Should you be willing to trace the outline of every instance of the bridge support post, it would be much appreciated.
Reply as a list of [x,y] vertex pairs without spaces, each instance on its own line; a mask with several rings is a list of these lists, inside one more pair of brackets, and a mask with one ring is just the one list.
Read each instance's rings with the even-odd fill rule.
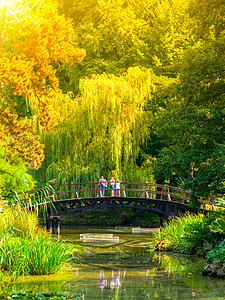
[[50,233],[54,233],[54,221],[52,216],[50,216],[49,221],[49,229]]
[[50,233],[55,233],[55,221],[56,219],[57,227],[56,225],[57,230],[57,234],[60,235],[60,217],[58,216],[50,216],[49,220],[46,225],[49,224],[49,229]]
[[58,217],[57,220],[57,234],[60,235],[60,217]]

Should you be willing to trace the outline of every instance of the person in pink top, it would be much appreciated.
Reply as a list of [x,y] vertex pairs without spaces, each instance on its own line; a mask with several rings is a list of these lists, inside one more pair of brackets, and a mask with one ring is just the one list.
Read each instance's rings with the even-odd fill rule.
[[106,178],[105,180],[103,176],[102,175],[99,181],[100,185],[100,194],[102,198],[104,196],[105,188],[107,187],[107,183]]

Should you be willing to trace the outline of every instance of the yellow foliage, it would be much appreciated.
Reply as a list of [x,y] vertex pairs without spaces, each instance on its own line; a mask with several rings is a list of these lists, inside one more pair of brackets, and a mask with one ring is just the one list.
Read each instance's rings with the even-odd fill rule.
[[28,120],[20,118],[9,108],[3,109],[0,105],[0,128],[3,128],[3,131],[0,132],[0,138],[6,137],[9,139],[8,150],[7,156],[8,155],[18,154],[23,160],[26,166],[31,167],[36,169],[40,166],[43,159],[43,146],[40,142],[39,137],[35,134],[33,129]]
[[170,250],[171,250],[170,244],[170,240],[166,238],[162,239],[161,241],[155,240],[155,250],[161,251]]
[[55,115],[52,111],[51,98],[60,92],[58,79],[56,77],[56,67],[53,62],[62,61],[70,65],[76,62],[80,62],[85,55],[85,49],[78,49],[74,46],[75,36],[71,22],[63,16],[58,15],[56,6],[49,0],[22,0],[16,1],[9,11],[2,11],[4,17],[0,18],[0,34],[1,38],[0,51],[0,70],[1,86],[11,85],[14,94],[29,97],[35,95],[39,103],[38,117],[39,121],[43,118],[41,125],[48,128],[58,123],[59,119],[54,119]]
[[7,232],[15,234],[17,236],[28,236],[26,235],[32,236],[38,232],[38,219],[36,215],[32,213],[29,213],[23,208],[18,205],[13,209],[11,208],[2,201],[0,203],[1,220],[0,218],[0,233],[1,235],[7,233]]

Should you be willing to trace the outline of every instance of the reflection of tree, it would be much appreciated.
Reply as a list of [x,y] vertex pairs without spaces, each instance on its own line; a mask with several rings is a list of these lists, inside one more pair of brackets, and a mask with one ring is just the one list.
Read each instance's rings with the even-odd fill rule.
[[[58,279],[49,279],[48,281],[42,277],[35,277],[32,282],[27,282],[14,284],[10,284],[4,292],[10,291],[31,290],[42,292],[55,291],[73,293],[84,294],[85,299],[97,299],[101,300],[110,299],[114,300],[119,299],[171,299],[175,300],[181,299],[181,289],[183,299],[192,299],[194,294],[196,298],[201,295],[208,299],[215,299],[216,296],[223,296],[223,282],[216,282],[201,276],[199,271],[204,264],[204,261],[196,257],[177,255],[179,254],[166,254],[154,255],[155,263],[160,261],[161,267],[163,264],[166,271],[170,270],[171,277],[166,272],[158,269],[137,267],[133,268],[121,268],[119,274],[119,269],[114,268],[114,280],[115,284],[113,289],[110,288],[110,281],[112,277],[112,268],[104,266],[104,276],[99,274],[100,270],[95,267],[94,269],[83,267],[77,273],[73,272],[69,274],[62,275],[58,275]],[[107,280],[107,284],[102,291],[99,287],[103,280]],[[120,275],[120,280],[121,286],[116,285],[116,275]]]
[[204,280],[200,274],[199,270],[201,270],[204,268],[205,260],[197,258],[190,256],[182,256],[182,254],[173,254],[155,253],[153,260],[158,262],[161,267],[168,272],[168,274],[172,275],[173,278],[178,277],[184,277],[185,283],[187,284],[193,288],[207,288],[207,286],[204,282]]
[[60,280],[50,280],[52,279],[47,280],[43,278],[42,279],[38,276],[32,281],[22,282],[16,281],[18,282],[8,283],[6,282],[0,285],[0,293],[4,293],[11,292],[17,293],[21,291],[21,287],[22,285],[22,290],[27,291],[34,290],[32,291],[39,292],[56,292],[54,291],[63,292],[68,291],[68,288],[66,284],[65,286],[65,281],[58,279]]

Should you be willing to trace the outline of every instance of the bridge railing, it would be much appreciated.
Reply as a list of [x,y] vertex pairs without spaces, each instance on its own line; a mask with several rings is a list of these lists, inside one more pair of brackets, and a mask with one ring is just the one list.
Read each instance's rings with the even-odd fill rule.
[[[89,182],[85,183],[71,183],[51,186],[47,186],[43,188],[38,189],[16,194],[16,198],[31,205],[33,202],[37,202],[41,203],[43,199],[48,201],[67,200],[83,198],[94,198],[98,197],[101,198],[102,194],[99,186],[99,182]],[[189,204],[190,201],[191,191],[179,188],[172,186],[168,186],[159,184],[147,183],[125,182],[120,182],[120,197],[156,199],[160,200],[171,201],[179,202],[185,204]],[[210,196],[210,199],[199,199],[199,201],[202,205],[204,209],[207,206],[211,206],[214,211],[216,206],[219,206],[225,208],[225,205],[220,205],[216,204],[216,196]],[[112,192],[109,183],[105,189],[104,197],[112,196]],[[10,200],[10,198],[15,197],[15,194],[3,197],[7,200]]]
[[[175,187],[149,183],[124,182],[120,182],[120,197],[134,197],[157,199],[173,201],[175,200],[183,203],[187,203],[189,202],[191,191],[185,190]],[[55,200],[66,200],[82,198],[93,198],[102,196],[101,190],[99,187],[99,182],[90,182],[86,183],[73,183],[53,186],[55,193]],[[112,196],[112,189],[108,186],[104,190],[104,196]]]

